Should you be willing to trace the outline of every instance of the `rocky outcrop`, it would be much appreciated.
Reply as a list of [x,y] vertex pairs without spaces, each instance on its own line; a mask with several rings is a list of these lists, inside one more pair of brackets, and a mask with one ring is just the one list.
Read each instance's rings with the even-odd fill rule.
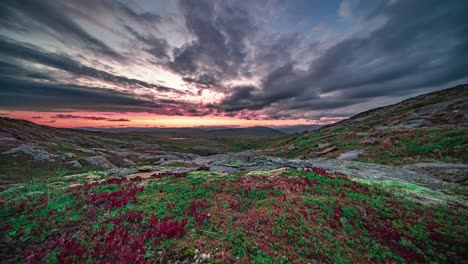
[[439,163],[419,163],[415,164],[404,166],[404,168],[426,174],[431,176],[442,180],[447,182],[456,183],[464,186],[468,186],[468,164]]
[[93,157],[88,157],[83,160],[89,164],[89,165],[97,167],[103,169],[110,169],[115,167],[106,157],[102,156],[91,156]]
[[66,166],[67,164],[70,168],[77,169],[81,169],[82,167],[81,163],[77,160],[73,160],[73,161],[66,162]]
[[378,140],[374,137],[369,137],[359,142],[360,144],[367,145],[373,145],[378,143]]
[[446,183],[440,180],[418,172],[403,168],[392,166],[344,160],[316,158],[318,159],[313,159],[307,160],[307,164],[310,166],[320,167],[326,169],[332,170],[347,175],[366,179],[379,180],[389,180],[412,183],[435,189],[441,188],[445,188]]
[[339,155],[338,159],[343,160],[355,160],[359,158],[363,153],[363,150],[354,150],[346,152],[345,152]]
[[38,160],[41,161],[54,159],[60,156],[58,155],[49,153],[44,149],[40,147],[33,145],[25,144],[7,151],[6,151],[1,154],[10,155],[25,154],[31,156],[34,160]]

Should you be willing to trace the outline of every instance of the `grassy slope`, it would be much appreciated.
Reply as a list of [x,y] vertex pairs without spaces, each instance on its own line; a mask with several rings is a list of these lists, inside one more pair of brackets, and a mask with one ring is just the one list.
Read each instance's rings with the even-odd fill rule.
[[[400,165],[421,162],[451,162],[468,163],[468,130],[464,114],[467,110],[464,103],[468,97],[468,85],[461,85],[456,87],[423,95],[403,101],[397,104],[370,110],[356,115],[350,118],[328,126],[322,127],[319,131],[309,134],[305,133],[290,135],[273,139],[268,144],[263,146],[264,149],[275,148],[269,154],[292,158],[312,158],[315,153],[320,151],[317,147],[319,143],[327,142],[338,147],[336,151],[329,153],[323,157],[336,158],[341,153],[351,150],[362,149],[364,153],[359,161],[396,165]],[[408,124],[422,118],[428,122],[423,127],[412,129],[396,129],[399,124]],[[377,137],[378,143],[374,145],[358,144],[363,140],[369,137]],[[394,128],[389,130],[389,126]]]
[[[129,178],[113,178],[89,184],[67,186],[72,183],[84,183],[83,178],[68,179],[64,178],[51,179],[47,182],[31,182],[21,189],[15,189],[2,193],[0,216],[0,259],[13,262],[48,262],[83,261],[94,262],[106,260],[110,262],[192,260],[201,253],[210,254],[210,263],[238,262],[267,263],[304,263],[309,262],[334,263],[431,262],[462,262],[467,243],[468,222],[465,216],[457,214],[444,203],[425,204],[411,198],[404,190],[415,191],[412,185],[355,181],[320,169],[295,170],[291,169],[245,175],[221,175],[205,172],[167,175],[157,174],[144,174]],[[96,172],[90,179],[105,177]]]
[[[338,150],[327,154],[321,157],[336,158],[341,153],[352,150],[359,149],[364,150],[364,154],[361,156],[360,161],[393,165],[401,165],[422,162],[439,162],[468,163],[468,129],[464,128],[442,128],[432,127],[430,128],[420,128],[411,130],[399,131],[380,131],[356,132],[346,128],[339,129],[332,132],[326,131],[319,131],[311,134],[305,133],[286,136],[271,142],[266,148],[279,148],[281,151],[275,151],[269,154],[292,158],[297,157],[311,158],[315,152],[320,151],[317,147],[320,142],[328,142],[338,147]],[[359,144],[359,142],[371,136],[376,137],[379,143],[374,145]],[[292,149],[287,148],[293,144],[296,148]]]

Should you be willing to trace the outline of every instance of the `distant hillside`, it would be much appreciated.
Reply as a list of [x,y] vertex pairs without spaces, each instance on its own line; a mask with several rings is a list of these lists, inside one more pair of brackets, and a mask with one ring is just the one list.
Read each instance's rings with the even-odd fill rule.
[[315,157],[336,158],[348,151],[355,150],[356,157],[359,161],[399,165],[421,162],[451,162],[468,163],[468,85],[464,84],[451,88],[422,95],[405,100],[399,103],[370,110],[334,124],[325,126],[313,133],[305,133],[289,135],[272,140],[269,145],[264,146],[263,154],[267,154],[294,158],[311,158]]
[[238,128],[220,129],[207,131],[207,135],[212,136],[280,136],[286,134],[276,129],[275,129],[267,127],[250,127],[248,128]]
[[322,127],[320,130],[325,131],[337,129],[345,127],[354,131],[377,130],[383,130],[388,129],[393,130],[410,129],[422,127],[438,127],[442,126],[461,127],[468,127],[468,85],[464,84],[455,87],[422,95],[405,100],[396,104],[373,109],[360,113],[352,117],[330,125]]
[[291,126],[284,126],[272,127],[286,134],[301,133],[305,131],[310,132],[316,131],[322,127],[321,125],[295,125]]
[[162,137],[186,137],[190,138],[199,137],[235,137],[239,136],[252,137],[279,136],[287,134],[276,129],[265,127],[230,128],[220,128],[216,129],[202,128],[130,128],[81,128],[82,130],[106,132],[108,133],[131,134],[152,135]]

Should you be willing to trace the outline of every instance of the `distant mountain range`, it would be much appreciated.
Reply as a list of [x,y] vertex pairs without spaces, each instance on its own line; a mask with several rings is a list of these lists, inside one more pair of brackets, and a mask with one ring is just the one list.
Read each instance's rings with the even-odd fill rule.
[[137,128],[133,127],[123,128],[98,128],[90,127],[78,128],[82,130],[103,132],[125,134],[144,134],[165,137],[207,137],[230,136],[245,136],[249,137],[268,136],[278,136],[306,131],[314,131],[321,127],[318,125],[298,125],[294,126],[279,126],[274,128],[261,126],[243,128],[221,127],[215,127],[193,128],[189,127],[185,128],[158,128],[154,127],[150,128]]

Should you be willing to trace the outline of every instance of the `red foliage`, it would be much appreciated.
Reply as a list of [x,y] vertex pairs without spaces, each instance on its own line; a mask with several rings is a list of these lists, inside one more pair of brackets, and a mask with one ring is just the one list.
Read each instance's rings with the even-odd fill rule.
[[200,226],[203,225],[204,221],[209,219],[208,214],[201,212],[200,208],[204,207],[207,203],[205,198],[204,200],[193,201],[191,202],[189,207],[186,211],[186,214],[194,218],[196,223],[196,226]]
[[76,261],[73,261],[73,257],[81,257],[86,254],[87,254],[88,250],[88,248],[84,246],[83,246],[74,239],[63,236],[58,239],[57,243],[60,250],[60,254],[57,257],[58,262],[61,263],[73,263]]
[[118,191],[113,192],[91,193],[86,196],[86,202],[95,206],[103,205],[107,208],[123,207],[128,204],[129,200],[130,199],[136,202],[137,199],[136,196],[137,193],[143,191],[144,187],[135,187],[130,185]]
[[2,227],[2,231],[5,232],[9,230],[12,226],[9,224],[4,224]]
[[156,179],[167,177],[179,178],[183,178],[187,176],[188,174],[187,172],[173,173],[163,173],[159,172],[151,175],[151,178],[158,178]]

